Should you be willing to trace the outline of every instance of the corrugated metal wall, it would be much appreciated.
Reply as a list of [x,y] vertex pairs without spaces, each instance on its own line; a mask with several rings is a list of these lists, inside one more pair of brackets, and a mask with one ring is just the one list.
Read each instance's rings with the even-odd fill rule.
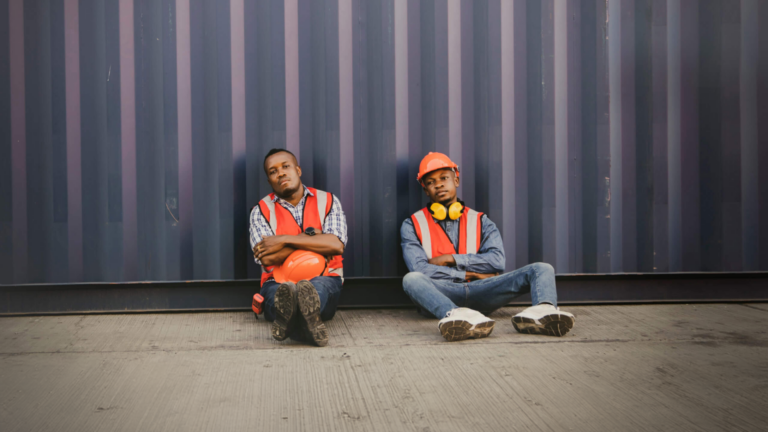
[[768,168],[768,124],[768,2],[757,0],[377,0],[1,0],[0,5],[0,283],[256,278],[259,270],[251,261],[247,239],[247,211],[270,190],[260,164],[271,147],[286,147],[299,156],[305,183],[335,193],[343,203],[351,234],[344,262],[349,276],[391,276],[405,273],[397,231],[402,221],[426,201],[415,179],[419,160],[428,150],[445,152],[462,166],[461,196],[470,206],[486,211],[504,234],[508,269],[535,261],[551,262],[559,273],[768,270]]

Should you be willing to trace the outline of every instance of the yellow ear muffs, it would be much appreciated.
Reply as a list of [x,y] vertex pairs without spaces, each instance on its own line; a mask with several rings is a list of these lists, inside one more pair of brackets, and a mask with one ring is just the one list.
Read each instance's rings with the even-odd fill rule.
[[458,201],[457,201],[450,206],[448,210],[448,215],[452,221],[460,218],[463,212],[464,207],[462,202]]
[[447,215],[447,212],[446,207],[439,203],[433,203],[429,208],[430,213],[432,214],[434,218],[441,221],[445,219]]
[[464,208],[463,202],[457,201],[451,205],[448,209],[443,205],[439,203],[433,203],[429,208],[430,213],[432,214],[434,218],[441,221],[446,219],[448,216],[451,220],[455,220],[460,218],[463,212]]

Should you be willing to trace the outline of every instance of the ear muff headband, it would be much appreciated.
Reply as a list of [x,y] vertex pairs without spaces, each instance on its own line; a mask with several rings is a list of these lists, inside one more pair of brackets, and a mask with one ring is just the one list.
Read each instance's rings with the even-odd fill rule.
[[441,221],[446,219],[448,216],[451,220],[455,220],[460,218],[463,212],[464,208],[463,202],[459,200],[451,205],[448,209],[443,205],[439,203],[434,203],[430,205],[429,210],[434,218]]

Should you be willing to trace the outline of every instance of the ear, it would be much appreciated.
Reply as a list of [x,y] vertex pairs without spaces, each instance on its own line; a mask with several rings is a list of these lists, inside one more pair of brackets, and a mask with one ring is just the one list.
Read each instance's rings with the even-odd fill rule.
[[457,187],[458,188],[460,184],[460,178],[454,174],[454,181],[455,187]]
[[302,171],[300,167],[300,166],[297,165],[297,171],[300,178],[302,175]]

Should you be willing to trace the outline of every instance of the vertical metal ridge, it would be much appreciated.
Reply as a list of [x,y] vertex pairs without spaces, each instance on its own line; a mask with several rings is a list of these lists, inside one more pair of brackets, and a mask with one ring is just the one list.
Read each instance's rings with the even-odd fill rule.
[[583,6],[577,2],[568,2],[567,12],[569,20],[567,39],[568,65],[568,117],[567,128],[569,133],[567,166],[568,170],[568,203],[569,233],[567,254],[570,268],[574,270],[583,271],[583,234],[582,230],[584,177],[582,161],[583,148],[583,114],[580,109],[585,90],[581,86],[582,81],[583,67],[581,55],[581,43],[583,20],[582,14]]
[[741,172],[740,87],[741,33],[742,29],[741,8],[741,0],[724,0],[723,5],[723,17],[722,38],[718,45],[722,55],[720,80],[722,100],[722,133],[719,144],[722,151],[722,207],[721,211],[722,249],[720,255],[723,271],[742,271],[743,256],[742,219]]
[[448,138],[449,144],[448,157],[462,168],[462,159],[461,155],[462,147],[462,82],[461,67],[462,59],[461,42],[462,38],[461,27],[461,0],[447,0],[447,23],[448,65],[447,69],[448,79]]
[[[409,166],[410,129],[409,106],[409,83],[410,79],[409,56],[409,7],[407,2],[394,1],[394,56],[395,124],[395,150],[397,209],[395,217],[395,221],[399,233],[399,227],[409,213]],[[406,272],[401,249],[397,248],[398,275]]]
[[193,171],[192,148],[192,112],[191,89],[191,69],[190,12],[190,0],[176,0],[176,18],[175,22],[177,34],[176,66],[177,74],[177,104],[179,163],[178,177],[179,185],[179,222],[181,226],[180,257],[180,274],[182,279],[190,279],[194,277],[194,236],[193,232],[194,220]]
[[681,85],[680,92],[681,98],[680,137],[681,163],[680,167],[681,187],[681,201],[682,265],[682,271],[695,271],[701,268],[701,249],[700,168],[699,97],[698,88],[700,84],[699,71],[699,0],[681,0],[681,19],[680,24],[681,46],[686,47],[681,52]]
[[138,233],[137,222],[136,155],[136,126],[135,87],[134,0],[120,0],[119,5],[120,25],[119,31],[120,35],[121,103],[122,200],[123,224],[123,280],[137,280],[137,261],[138,257],[137,238]]
[[611,158],[610,187],[611,196],[610,207],[611,233],[611,272],[623,272],[623,197],[621,193],[623,189],[623,175],[622,120],[622,98],[621,41],[622,37],[621,24],[622,0],[610,0],[608,4],[609,59],[610,105],[610,154]]
[[602,47],[598,42],[599,26],[605,22],[599,22],[598,15],[598,4],[593,0],[584,0],[579,4],[581,17],[580,28],[580,68],[581,80],[577,84],[581,91],[581,99],[578,106],[578,110],[580,114],[581,152],[577,157],[581,158],[582,183],[581,188],[581,225],[574,225],[580,232],[582,240],[581,250],[575,252],[581,255],[581,271],[588,272],[596,272],[598,257],[598,233],[597,229],[599,200],[598,195],[599,180],[597,151],[598,131],[597,101],[598,95],[597,85],[598,79],[598,56]]
[[517,141],[515,135],[517,131],[516,116],[516,98],[517,94],[515,84],[515,44],[519,43],[516,37],[515,14],[520,12],[516,3],[502,0],[500,14],[501,30],[501,135],[502,166],[506,167],[501,174],[503,209],[503,218],[500,225],[506,247],[505,251],[506,269],[509,270],[516,266],[517,256],[517,234],[516,219],[517,199],[516,177],[517,173],[516,154]]
[[569,113],[569,64],[568,45],[570,24],[567,0],[555,0],[554,7],[554,96],[555,108],[554,112],[555,158],[554,164],[555,178],[555,205],[556,255],[555,268],[558,273],[571,273],[569,246],[570,241],[569,222],[571,218],[569,210],[569,170]]
[[26,138],[26,113],[24,47],[24,0],[9,0],[9,36],[10,48],[9,53],[10,61],[11,137],[12,180],[13,232],[12,236],[13,246],[13,255],[14,283],[23,283],[27,281],[28,250],[27,235],[27,199]]
[[174,208],[174,203],[169,204],[166,198],[167,184],[166,168],[167,160],[171,155],[165,153],[170,137],[165,134],[165,123],[169,120],[166,116],[165,105],[166,84],[164,74],[163,54],[166,36],[163,31],[163,3],[154,1],[136,0],[134,12],[134,39],[139,48],[135,60],[135,103],[143,108],[136,113],[135,123],[136,137],[135,146],[136,168],[137,268],[136,275],[139,280],[152,280],[168,277],[166,236],[170,229],[168,221],[174,221],[182,217]]
[[542,67],[542,14],[543,7],[539,0],[527,0],[526,9],[526,79],[526,121],[527,139],[528,223],[527,229],[529,241],[528,246],[528,261],[533,262],[543,260],[542,223],[542,200],[543,196],[542,177],[543,166],[542,161],[542,84],[543,80]]
[[653,108],[653,192],[654,196],[653,209],[653,271],[658,272],[669,272],[669,196],[668,163],[668,111],[667,102],[668,98],[667,39],[668,30],[666,0],[653,0],[652,7],[653,20],[652,27],[652,42]]
[[433,51],[432,58],[434,67],[433,72],[433,94],[432,101],[433,105],[432,144],[434,150],[446,154],[450,153],[449,128],[449,98],[448,27],[448,1],[436,1],[434,7]]
[[64,6],[65,22],[65,59],[67,146],[67,196],[68,248],[69,281],[83,281],[83,245],[81,164],[80,73],[79,14],[79,0],[65,0]]
[[286,148],[295,154],[300,161],[299,120],[299,57],[298,12],[298,4],[297,0],[285,0],[284,5],[284,26],[285,42],[284,46],[285,54],[285,84]]
[[654,102],[653,71],[654,64],[653,49],[653,0],[636,0],[634,7],[634,84],[633,82],[635,100],[634,104],[635,150],[634,156],[635,178],[635,247],[634,270],[642,272],[652,272],[654,265],[654,192],[656,186],[654,182],[654,131],[653,116]]
[[621,171],[621,188],[617,190],[621,197],[621,222],[620,229],[622,234],[621,241],[621,272],[637,272],[638,217],[637,212],[637,143],[636,108],[636,66],[635,19],[634,0],[622,0],[621,17],[621,36],[620,59],[621,65],[620,90],[622,94],[621,125],[620,139],[621,155],[619,159],[622,166]]
[[473,129],[474,146],[468,149],[468,158],[466,165],[472,165],[474,173],[463,172],[464,181],[472,181],[465,190],[467,194],[464,200],[469,207],[482,209],[492,217],[496,217],[491,208],[490,196],[491,192],[491,162],[489,157],[491,148],[490,129],[491,100],[490,89],[491,66],[490,62],[491,38],[491,30],[492,24],[489,20],[490,1],[481,1],[475,3],[472,13],[472,61],[473,65],[471,86],[473,90]]
[[53,182],[52,104],[53,100],[52,87],[51,5],[47,2],[24,2],[24,37],[26,136],[27,208],[28,227],[27,238],[28,243],[33,246],[29,251],[27,280],[31,282],[52,282],[51,267],[53,251]]
[[105,2],[104,17],[104,58],[106,66],[105,107],[106,116],[105,189],[106,214],[105,215],[106,227],[104,231],[103,248],[105,255],[103,267],[104,280],[119,280],[124,278],[124,264],[122,193],[122,113],[121,91],[122,75],[120,48],[121,44],[120,26],[120,6],[118,1]]
[[232,0],[230,6],[231,81],[232,119],[232,147],[234,208],[233,220],[234,250],[234,278],[241,279],[247,277],[247,262],[251,260],[251,254],[247,252],[249,245],[247,230],[248,218],[248,206],[246,200],[246,122],[245,118],[246,106],[245,65],[245,31],[244,0]]
[[[475,25],[474,10],[477,2],[462,1],[460,17],[461,45],[461,123],[462,142],[461,159],[462,177],[460,190],[462,199],[471,207],[476,206],[477,172],[476,166],[477,162],[476,151],[478,144],[476,133],[476,105],[477,93],[475,87],[475,53],[477,49],[475,38]],[[485,28],[488,24],[487,19],[480,27]]]
[[555,66],[554,59],[555,55],[554,26],[554,0],[541,0],[541,7],[541,78],[541,139],[540,144],[541,170],[539,174],[542,186],[541,219],[542,256],[540,260],[549,263],[556,263],[557,258],[556,205],[555,162],[556,158],[555,149]]
[[[353,21],[352,0],[338,0],[338,8],[339,80],[339,136],[340,158],[340,199],[345,212],[348,226],[348,233],[353,235],[356,233],[355,184],[354,124],[353,117],[354,113],[353,72]],[[360,250],[360,245],[353,243],[347,249],[348,262],[353,263]]]
[[723,271],[723,159],[724,153],[722,137],[723,131],[723,117],[722,52],[723,22],[728,11],[723,8],[723,1],[700,3],[698,27],[704,30],[699,33],[699,42],[702,47],[698,59],[700,82],[697,91],[699,110],[698,122],[699,164],[700,181],[698,186],[700,193],[700,219],[701,265],[695,270],[712,271]]
[[51,91],[52,95],[51,104],[52,122],[51,126],[52,138],[51,158],[52,204],[52,243],[50,253],[50,277],[52,282],[69,282],[69,271],[68,254],[69,248],[68,235],[67,202],[68,198],[67,189],[67,156],[66,115],[66,45],[65,8],[64,1],[51,3]]
[[11,84],[10,49],[10,9],[8,1],[4,1],[0,10],[0,20],[3,24],[0,28],[0,144],[0,172],[0,284],[14,284],[13,218],[13,167],[12,122]]
[[667,112],[667,137],[668,185],[669,189],[668,200],[669,211],[668,220],[669,255],[669,271],[674,272],[682,271],[682,189],[681,166],[681,84],[682,80],[681,71],[681,0],[668,0],[667,7]]
[[[768,3],[760,1],[758,5],[758,16],[757,43],[758,51],[756,56],[757,62],[757,105],[756,109],[758,122],[757,129],[758,166],[768,166],[768,123],[764,120],[768,118],[768,24]],[[757,196],[759,225],[753,235],[759,238],[759,253],[757,266],[761,270],[768,270],[768,169],[758,170],[757,176],[758,192]]]

